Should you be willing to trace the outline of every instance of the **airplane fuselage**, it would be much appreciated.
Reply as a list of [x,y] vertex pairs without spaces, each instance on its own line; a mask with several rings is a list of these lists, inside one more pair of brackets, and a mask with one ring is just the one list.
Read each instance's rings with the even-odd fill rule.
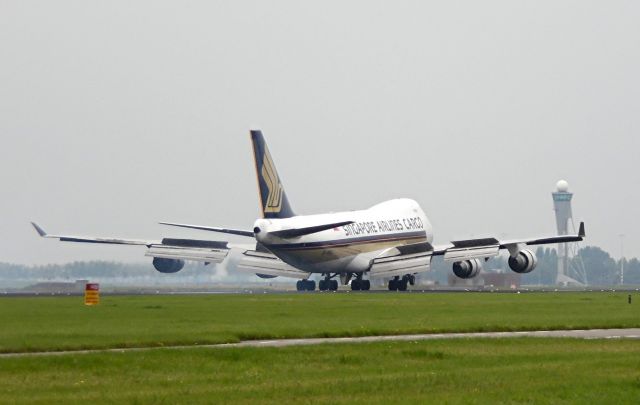
[[[372,260],[382,252],[397,246],[425,242],[433,243],[432,227],[425,214],[416,201],[408,199],[394,199],[376,205],[366,210],[293,217],[281,219],[272,219],[262,218],[255,221],[256,239],[271,252],[286,263],[301,270],[316,273],[355,273],[368,271]],[[292,229],[336,222],[353,221],[353,223],[327,230],[294,238],[281,238],[273,235],[273,231]]]

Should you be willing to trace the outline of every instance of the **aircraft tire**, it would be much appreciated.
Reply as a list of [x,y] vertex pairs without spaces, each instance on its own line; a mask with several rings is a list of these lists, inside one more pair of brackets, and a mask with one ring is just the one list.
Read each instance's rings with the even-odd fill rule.
[[306,280],[305,283],[306,290],[310,291],[314,291],[316,288],[316,282],[313,280]]
[[398,280],[397,285],[397,289],[400,291],[406,291],[407,289],[407,287],[408,281],[404,279],[400,280]]
[[338,283],[337,280],[330,280],[329,285],[329,289],[332,291],[337,291],[338,287]]
[[327,282],[327,280],[321,279],[319,282],[319,286],[318,286],[320,291],[324,291],[328,289]]
[[357,291],[361,290],[361,280],[357,279],[353,279],[351,282],[351,290],[353,291]]
[[300,280],[296,282],[296,287],[297,291],[303,291],[305,286],[304,287],[303,280]]
[[394,291],[398,290],[398,282],[394,279],[390,279],[388,283],[388,288],[390,291]]
[[365,291],[371,290],[370,289],[370,280],[362,280],[362,284],[361,289]]

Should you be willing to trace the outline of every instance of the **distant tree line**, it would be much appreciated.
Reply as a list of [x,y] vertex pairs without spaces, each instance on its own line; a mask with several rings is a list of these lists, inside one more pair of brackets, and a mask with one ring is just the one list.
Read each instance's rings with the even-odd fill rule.
[[[73,263],[32,266],[4,263],[0,262],[0,280],[65,280],[108,278],[121,278],[163,276],[155,270],[151,264],[109,262],[105,261],[78,261]],[[570,268],[583,266],[589,285],[619,285],[622,261],[613,259],[606,251],[594,246],[586,246],[578,251]],[[557,253],[555,249],[539,247],[536,251],[538,265],[534,271],[522,276],[522,285],[552,285],[556,283],[557,271]],[[442,284],[447,284],[449,276],[452,272],[451,264],[445,263],[441,257],[435,257],[432,263],[432,271],[422,276]],[[216,271],[216,265],[205,266],[200,263],[187,263],[184,269],[172,276],[188,278],[201,276],[206,273],[213,275]],[[624,284],[640,285],[640,262],[636,257],[629,260],[624,259]],[[510,271],[505,255],[489,259],[483,266],[483,271]],[[231,268],[227,277],[229,281],[256,277],[244,273],[236,272]],[[567,274],[576,279],[573,274]]]
[[[60,264],[50,264],[38,266],[4,263],[0,262],[0,287],[16,281],[36,281],[40,282],[47,281],[64,281],[106,279],[113,279],[128,280],[144,278],[155,278],[160,281],[169,279],[187,282],[214,278],[218,278],[223,281],[233,282],[256,277],[242,272],[234,272],[226,277],[223,268],[212,265],[205,266],[203,263],[187,262],[182,270],[176,273],[164,274],[158,272],[151,263],[127,263],[103,261],[77,261],[72,263]],[[222,268],[222,277],[218,274]]]
[[[637,258],[617,260],[613,259],[609,253],[596,246],[587,246],[580,249],[576,256],[572,258],[568,264],[569,269],[568,276],[579,280],[579,274],[574,274],[575,269],[583,268],[589,285],[619,285],[623,266],[624,268],[624,284],[635,285],[640,284],[640,262]],[[558,258],[556,249],[539,247],[536,252],[539,262],[535,271],[523,276],[523,283],[530,284],[554,284],[558,273]]]
[[[60,264],[53,264],[32,266],[4,263],[0,263],[0,280],[70,280],[104,278],[131,278],[135,277],[164,276],[156,271],[152,264],[111,262],[107,261],[77,261],[72,263]],[[188,278],[215,273],[216,269],[215,265],[205,266],[200,263],[187,263],[183,269],[177,273],[170,276]]]

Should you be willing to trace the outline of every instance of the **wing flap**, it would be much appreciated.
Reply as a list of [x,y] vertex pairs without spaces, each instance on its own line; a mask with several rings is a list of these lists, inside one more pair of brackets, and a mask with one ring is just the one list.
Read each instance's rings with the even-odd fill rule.
[[229,249],[218,249],[196,248],[162,245],[152,245],[144,255],[148,257],[183,260],[204,262],[209,263],[221,263],[225,259],[229,252]]
[[497,245],[483,246],[478,246],[470,248],[454,248],[448,249],[444,254],[444,258],[445,262],[454,262],[473,259],[480,258],[484,258],[497,256],[499,253],[500,246],[496,244]]
[[372,260],[371,266],[369,271],[372,277],[390,277],[412,273],[425,272],[430,270],[433,248],[428,242],[415,243],[417,244],[402,245],[388,249]]
[[307,279],[311,273],[297,269],[287,264],[272,254],[251,250],[249,250],[244,252],[242,257],[237,266],[238,270],[258,274],[272,276],[278,276],[302,279]]

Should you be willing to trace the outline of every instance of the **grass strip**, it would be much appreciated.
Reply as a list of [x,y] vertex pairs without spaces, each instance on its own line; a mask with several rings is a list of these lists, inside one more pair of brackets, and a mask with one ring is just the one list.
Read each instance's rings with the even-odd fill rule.
[[431,333],[610,328],[640,327],[640,308],[635,304],[627,304],[627,293],[580,292],[576,293],[538,293],[516,294],[467,293],[433,294],[398,293],[380,294],[295,294],[164,296],[104,296],[98,307],[84,307],[81,297],[0,297],[0,352],[19,352],[209,344],[238,342],[244,340],[317,337],[347,337]]
[[518,338],[498,339],[444,340],[308,346],[304,347],[204,349],[55,356],[40,358],[0,358],[0,403],[210,403],[214,402],[255,403],[523,403],[561,404],[582,403],[636,403],[640,395],[640,342],[628,340],[592,340]]

